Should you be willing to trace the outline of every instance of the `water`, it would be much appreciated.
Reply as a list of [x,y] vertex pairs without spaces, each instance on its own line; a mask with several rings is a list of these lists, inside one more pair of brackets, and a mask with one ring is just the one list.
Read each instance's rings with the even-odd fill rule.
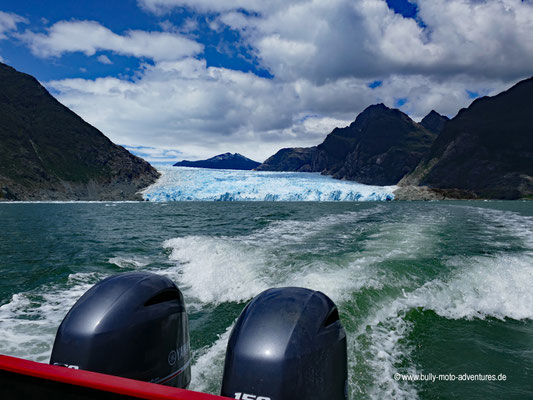
[[[225,349],[230,328],[247,301],[264,289],[276,286],[298,285],[323,291],[337,303],[348,335],[350,395],[352,399],[532,398],[533,390],[533,202],[323,203],[205,202],[143,203],[0,204],[0,271],[0,353],[48,362],[56,329],[69,308],[84,291],[104,277],[124,271],[143,270],[166,274],[180,286],[188,304],[194,360],[192,389],[218,393]],[[394,374],[506,374],[506,381],[431,382],[394,380]]]
[[154,201],[267,201],[386,201],[394,199],[393,192],[397,186],[371,186],[349,181],[343,181],[316,173],[278,172],[223,170],[165,166],[158,166],[158,170],[163,176],[153,185],[144,190],[143,196],[145,200]]

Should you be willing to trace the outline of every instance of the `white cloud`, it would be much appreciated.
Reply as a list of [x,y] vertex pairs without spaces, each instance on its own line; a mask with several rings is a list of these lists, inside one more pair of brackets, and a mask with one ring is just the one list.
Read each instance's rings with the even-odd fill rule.
[[[17,25],[22,23],[27,24],[28,20],[25,18],[16,14],[0,11],[0,40],[4,40],[8,38],[8,34],[13,32],[17,30]],[[0,62],[5,62],[4,58],[0,54]]]
[[6,33],[17,30],[17,25],[21,23],[27,24],[28,20],[25,18],[16,14],[0,11],[0,39],[7,39]]
[[179,149],[183,154],[181,158],[198,159],[225,152],[237,152],[261,161],[283,147],[317,145],[335,126],[346,126],[368,105],[380,102],[392,107],[398,97],[408,97],[409,101],[401,108],[420,119],[432,109],[451,115],[470,102],[465,87],[477,92],[489,86],[492,94],[508,86],[510,82],[474,81],[467,75],[453,83],[438,81],[419,75],[390,76],[377,89],[370,89],[366,79],[346,78],[318,85],[305,78],[289,82],[261,78],[253,74],[221,68],[207,67],[204,60],[188,58],[180,61],[164,62],[144,66],[142,71],[133,82],[110,77],[93,80],[73,79],[50,82],[46,85],[59,93],[58,99],[105,133],[116,143],[165,149]]
[[[336,126],[345,126],[368,105],[382,102],[393,108],[399,99],[407,99],[400,108],[418,121],[432,109],[452,117],[471,102],[467,90],[485,95],[495,94],[533,73],[533,4],[517,0],[417,0],[419,21],[401,16],[388,8],[385,0],[222,0],[137,0],[145,10],[161,15],[176,7],[186,7],[197,12],[180,26],[175,26],[163,17],[160,25],[164,32],[130,31],[119,35],[95,22],[87,21],[58,22],[42,34],[27,32],[22,36],[35,54],[43,57],[58,56],[67,52],[79,51],[91,56],[101,51],[154,59],[154,65],[144,65],[131,81],[110,77],[93,80],[73,79],[49,82],[48,86],[59,92],[59,99],[118,143],[154,148],[145,154],[156,159],[158,154],[170,154],[167,149],[179,149],[185,158],[203,158],[227,151],[240,153],[261,161],[282,147],[316,145]],[[199,13],[210,13],[207,20],[213,31],[228,26],[239,32],[244,45],[248,45],[262,67],[273,73],[274,79],[265,79],[252,74],[221,68],[206,68],[206,60],[196,59],[203,47],[182,34],[198,28]],[[371,89],[367,85],[374,80],[384,81],[381,86]]]
[[[271,0],[267,1],[263,0],[138,0],[139,5],[145,9],[156,14],[163,14],[175,8],[187,8],[202,12],[221,12],[242,9],[258,12],[262,12],[278,8],[286,2],[283,0]],[[292,2],[297,2],[294,0]]]
[[180,161],[183,157],[182,153],[178,150],[161,148],[157,148],[145,146],[129,146],[125,145],[124,147],[128,150],[134,154],[139,156],[150,162],[162,162],[164,163]]
[[524,77],[533,73],[533,21],[533,3],[519,0],[458,1],[440,0],[417,0],[420,16],[430,29],[430,39],[439,49],[439,55],[433,68],[451,73],[466,72],[477,77]]
[[99,55],[97,58],[97,59],[100,63],[107,64],[113,64],[111,60],[105,55]]
[[75,79],[51,82],[47,85],[59,93],[59,100],[78,113],[86,120],[100,129],[116,143],[178,149],[184,153],[184,157],[194,158],[213,155],[219,152],[239,152],[251,157],[264,159],[277,150],[280,145],[312,145],[323,138],[324,129],[331,130],[336,124],[345,122],[339,118],[316,115],[311,121],[297,121],[309,114],[302,109],[306,104],[298,101],[298,94],[293,85],[282,84],[247,73],[219,68],[206,68],[205,61],[189,58],[178,62],[160,62],[153,66],[146,65],[141,75],[133,82],[110,77],[93,80]]
[[33,54],[42,57],[59,56],[68,52],[81,52],[89,56],[94,55],[97,51],[106,50],[123,55],[149,58],[157,61],[162,60],[174,60],[198,54],[203,50],[202,45],[179,34],[167,32],[150,32],[134,30],[127,32],[123,35],[118,35],[95,21],[60,21],[48,28],[46,33],[36,33],[27,31],[19,37],[27,43]]
[[[385,76],[395,74],[417,74],[447,77],[466,74],[486,78],[520,78],[533,74],[533,5],[530,1],[511,0],[412,0],[418,5],[421,24],[410,18],[405,18],[389,9],[385,0],[297,0],[271,1],[249,0],[138,0],[144,8],[159,14],[175,7],[184,7],[201,12],[219,12],[218,21],[240,31],[245,40],[253,47],[262,62],[278,79],[291,80],[304,77],[319,83],[347,77]],[[238,10],[248,10],[248,15]]]
[[[533,5],[517,0],[489,0],[485,2],[461,0],[419,0],[420,17],[427,27],[420,27],[415,20],[403,17],[390,10],[382,0],[363,0],[355,2],[340,0],[334,6],[320,2],[311,2],[292,6],[261,19],[256,23],[251,17],[247,32],[249,40],[258,50],[258,55],[276,76],[284,77],[303,76],[318,82],[349,76],[356,77],[396,74],[420,74],[440,77],[467,74],[476,77],[517,78],[532,75],[533,58]],[[262,44],[270,38],[274,38],[278,41],[299,41],[302,46],[306,43],[316,48],[316,56],[300,64],[291,62],[284,47],[266,47]]]
[[167,19],[160,22],[159,23],[160,28],[164,31],[169,32],[175,32],[185,34],[191,33],[199,28],[198,20],[193,17],[189,17],[184,20],[180,26],[177,26]]

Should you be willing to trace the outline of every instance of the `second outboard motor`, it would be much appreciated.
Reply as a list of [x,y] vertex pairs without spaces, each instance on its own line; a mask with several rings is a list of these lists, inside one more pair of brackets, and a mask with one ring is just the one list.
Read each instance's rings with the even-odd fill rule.
[[188,321],[182,293],[170,279],[152,273],[142,272],[131,272],[112,276],[100,282],[87,291],[75,304],[68,313],[59,327],[52,352],[50,364],[59,365],[134,379],[184,388],[188,387],[191,377]]
[[266,290],[253,299],[241,313],[231,333],[226,355],[221,395],[243,400],[347,400],[347,362],[346,335],[335,304],[323,293],[302,288],[289,287]]

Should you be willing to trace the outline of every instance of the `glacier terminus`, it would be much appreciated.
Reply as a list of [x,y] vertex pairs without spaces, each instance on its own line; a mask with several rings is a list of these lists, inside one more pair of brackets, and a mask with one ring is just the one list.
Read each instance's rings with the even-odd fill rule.
[[145,200],[155,202],[178,201],[386,201],[393,200],[396,186],[371,186],[349,181],[338,180],[318,173],[223,170],[185,167],[157,166],[161,176],[158,181],[141,192]]

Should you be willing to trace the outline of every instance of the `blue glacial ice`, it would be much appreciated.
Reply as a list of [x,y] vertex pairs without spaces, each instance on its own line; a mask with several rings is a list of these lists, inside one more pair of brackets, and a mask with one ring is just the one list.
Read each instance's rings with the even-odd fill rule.
[[156,202],[177,201],[385,201],[394,199],[393,192],[397,186],[372,186],[346,181],[337,180],[317,173],[281,172],[222,170],[185,167],[157,166],[162,175],[157,182],[142,191],[144,200]]

